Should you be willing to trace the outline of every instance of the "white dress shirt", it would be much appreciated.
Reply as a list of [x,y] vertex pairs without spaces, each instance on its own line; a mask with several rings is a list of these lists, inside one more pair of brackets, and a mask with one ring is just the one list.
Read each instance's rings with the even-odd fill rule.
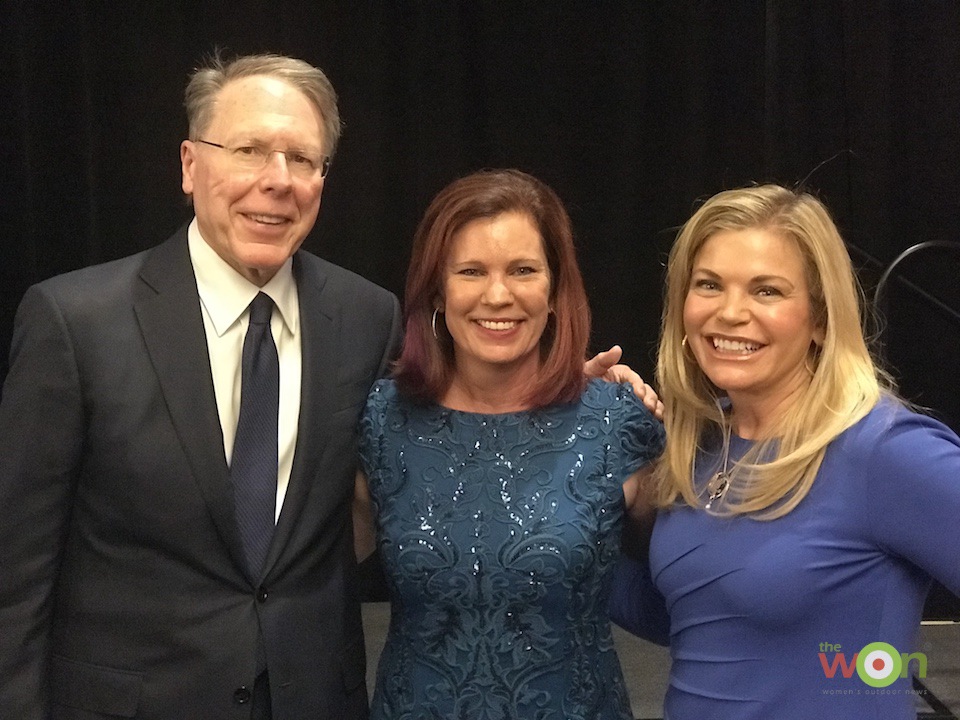
[[297,287],[292,275],[292,259],[288,259],[276,274],[261,288],[250,282],[230,266],[204,241],[195,218],[188,228],[189,253],[196,278],[226,459],[230,464],[239,416],[242,371],[241,367],[243,342],[249,322],[248,305],[261,290],[272,298],[276,307],[271,319],[271,329],[278,353],[280,378],[276,520],[280,514],[291,473],[299,420],[302,358]]

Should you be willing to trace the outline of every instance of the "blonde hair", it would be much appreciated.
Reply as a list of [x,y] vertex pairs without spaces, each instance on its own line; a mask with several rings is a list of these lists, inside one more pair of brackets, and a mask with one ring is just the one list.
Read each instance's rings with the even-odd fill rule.
[[683,310],[696,256],[706,241],[717,232],[761,229],[795,242],[803,257],[813,324],[823,335],[823,346],[812,345],[807,362],[812,379],[786,414],[777,420],[770,437],[757,443],[731,470],[731,485],[718,514],[750,514],[759,519],[772,519],[789,513],[807,494],[818,472],[828,444],[869,412],[883,393],[893,393],[891,379],[873,362],[864,337],[861,312],[863,296],[844,243],[825,206],[813,196],[773,184],[721,192],[708,200],[683,227],[671,251],[668,264],[657,373],[665,409],[667,445],[657,469],[656,501],[663,508],[681,500],[694,508],[701,504],[694,486],[694,463],[702,442],[714,434],[729,438],[729,419],[724,417],[722,391],[710,382],[685,346]]

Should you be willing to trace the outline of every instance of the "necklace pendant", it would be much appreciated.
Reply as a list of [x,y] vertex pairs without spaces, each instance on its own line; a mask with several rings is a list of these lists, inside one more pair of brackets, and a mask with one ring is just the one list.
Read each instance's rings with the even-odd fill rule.
[[705,509],[710,509],[713,502],[723,497],[729,486],[729,474],[724,471],[719,471],[712,477],[707,486],[708,501],[705,506]]

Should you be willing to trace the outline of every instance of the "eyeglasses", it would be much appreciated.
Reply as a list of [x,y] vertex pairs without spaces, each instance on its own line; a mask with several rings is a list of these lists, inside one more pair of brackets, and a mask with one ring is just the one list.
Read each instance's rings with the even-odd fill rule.
[[326,176],[330,166],[330,157],[311,155],[299,150],[274,150],[261,145],[246,145],[234,147],[230,147],[198,138],[197,142],[226,151],[233,166],[238,170],[257,171],[265,167],[271,155],[278,152],[284,155],[289,172],[296,177],[307,180],[314,178],[319,171],[321,178]]

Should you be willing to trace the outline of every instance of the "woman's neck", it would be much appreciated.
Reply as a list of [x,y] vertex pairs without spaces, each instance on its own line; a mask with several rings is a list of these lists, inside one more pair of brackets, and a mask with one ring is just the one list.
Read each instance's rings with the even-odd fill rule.
[[731,406],[731,420],[733,432],[741,438],[752,440],[765,440],[775,435],[781,420],[795,408],[801,394],[802,388],[797,388],[788,394],[777,397],[771,397],[767,395],[753,396],[748,394],[734,393],[729,394]]
[[505,372],[494,369],[475,369],[468,373],[456,371],[450,385],[441,399],[441,404],[451,409],[475,413],[497,414],[526,411],[532,407],[527,398],[536,378],[535,373],[524,371]]

